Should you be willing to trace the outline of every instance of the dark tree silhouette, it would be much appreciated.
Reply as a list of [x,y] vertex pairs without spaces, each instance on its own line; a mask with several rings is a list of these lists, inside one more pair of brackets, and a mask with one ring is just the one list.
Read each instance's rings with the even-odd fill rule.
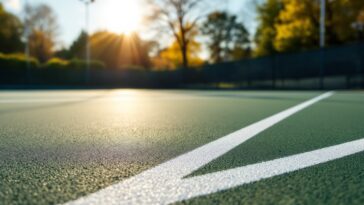
[[240,51],[248,50],[249,46],[249,34],[244,25],[237,21],[237,16],[229,14],[225,12],[214,12],[209,14],[207,18],[201,27],[202,33],[209,38],[208,46],[209,46],[211,53],[211,60],[215,63],[219,63],[223,61],[230,60],[235,60],[240,57],[235,55]]
[[51,56],[52,58],[54,48],[57,41],[57,37],[59,30],[59,25],[57,21],[57,17],[53,11],[49,6],[45,4],[41,4],[33,6],[28,4],[25,8],[25,21],[24,23],[29,33],[29,44],[30,54],[38,59],[42,62],[47,61]]
[[5,11],[2,4],[0,2],[0,46],[0,52],[7,53],[18,52],[22,51],[23,47],[23,42],[22,44],[21,38],[23,31],[23,26],[20,20],[15,16]]
[[153,12],[149,19],[157,23],[162,31],[169,31],[173,36],[178,43],[180,50],[183,62],[183,67],[188,69],[189,65],[188,52],[188,47],[191,41],[191,36],[193,32],[194,28],[196,28],[198,20],[203,16],[197,15],[200,11],[198,9],[203,0],[148,0],[150,6],[151,4]]

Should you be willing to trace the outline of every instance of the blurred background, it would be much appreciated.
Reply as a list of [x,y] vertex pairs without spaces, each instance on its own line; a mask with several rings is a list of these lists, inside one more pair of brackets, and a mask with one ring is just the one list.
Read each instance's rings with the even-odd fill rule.
[[364,1],[360,0],[61,0],[0,0],[0,88],[20,88],[87,87],[168,88],[215,89],[359,89],[364,87]]

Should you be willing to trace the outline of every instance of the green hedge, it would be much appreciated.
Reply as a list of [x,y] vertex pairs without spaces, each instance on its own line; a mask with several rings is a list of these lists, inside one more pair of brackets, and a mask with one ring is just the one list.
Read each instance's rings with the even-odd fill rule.
[[[79,69],[83,69],[87,67],[87,62],[84,60],[76,59],[72,59],[69,63],[68,67],[70,68]],[[90,69],[105,69],[105,64],[103,62],[95,60],[91,60],[90,63]]]
[[[26,69],[27,67],[27,60],[24,54],[11,54],[9,55],[0,53],[0,65],[1,69],[20,69],[18,70]],[[38,68],[39,67],[39,63],[37,59],[33,58],[31,58],[30,57],[29,62],[30,67],[34,68]]]
[[[87,67],[87,62],[83,60],[77,59],[73,59],[69,61],[57,58],[51,58],[44,66],[43,64],[43,68],[48,69],[75,69],[79,70],[86,69]],[[94,60],[90,61],[90,69],[103,69],[105,68],[105,64],[104,63],[100,61],[99,61]]]
[[[80,84],[85,82],[86,71],[87,65],[86,61],[78,59],[73,59],[69,61],[58,58],[53,58],[44,64],[41,65],[35,58],[30,58],[28,62],[24,54],[4,54],[0,53],[0,84],[29,84],[27,83],[36,84]],[[105,69],[105,64],[99,61],[92,60],[90,63],[90,72],[101,70]],[[30,63],[28,68],[27,63]]]
[[[45,64],[40,67],[42,68],[33,73],[37,73],[37,81],[46,84],[56,84],[77,85],[82,84],[86,82],[86,73],[87,63],[83,60],[75,59],[68,61],[62,59],[56,58],[52,58]],[[96,70],[100,70],[105,68],[105,66],[102,62],[96,61],[90,61],[90,73]]]
[[51,59],[46,63],[42,66],[43,68],[48,69],[61,69],[68,68],[69,64],[69,62],[65,60],[57,58],[53,58]]
[[[0,80],[1,84],[24,84],[29,82],[30,69],[37,68],[39,67],[39,63],[36,59],[32,58],[30,58],[28,62],[26,58],[23,54],[12,54],[8,55],[0,53]],[[27,65],[29,62],[29,68]]]
[[[53,58],[49,60],[49,61],[42,65],[38,62],[38,60],[34,58],[29,58],[29,62],[30,68],[35,69],[39,68],[44,69],[85,69],[87,66],[87,62],[83,60],[77,59],[73,59],[69,61],[58,58]],[[15,70],[13,69],[22,70],[26,70],[27,68],[27,63],[28,63],[26,58],[25,55],[21,54],[6,54],[0,53],[0,69],[5,70]],[[105,65],[102,61],[91,60],[90,63],[90,69],[105,69]]]

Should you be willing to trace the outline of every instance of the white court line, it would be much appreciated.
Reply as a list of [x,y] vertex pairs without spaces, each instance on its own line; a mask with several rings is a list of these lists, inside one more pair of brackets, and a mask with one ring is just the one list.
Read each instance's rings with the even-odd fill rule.
[[[217,140],[209,143],[149,170],[114,185],[108,187],[90,195],[68,203],[66,205],[91,204],[167,204],[215,192],[261,179],[266,178],[311,166],[358,152],[364,149],[363,142],[359,145],[359,150],[346,150],[353,144],[346,144],[343,149],[341,146],[323,149],[323,156],[321,159],[321,151],[284,158],[260,164],[250,165],[245,167],[192,178],[183,179],[183,178],[215,159],[225,154],[229,151],[265,130],[296,113],[316,103],[333,95],[335,92],[328,92],[305,102],[262,120]],[[277,171],[271,168],[272,164],[277,164]],[[294,160],[303,160],[302,164]],[[332,150],[339,151],[336,154]],[[215,183],[209,179],[216,180]]]
[[189,178],[182,180],[179,186],[185,193],[181,194],[181,190],[179,194],[183,196],[192,193],[189,197],[204,195],[246,184],[291,172],[323,163],[349,156],[364,151],[364,139],[353,141],[304,153],[255,164],[237,168],[195,177]]

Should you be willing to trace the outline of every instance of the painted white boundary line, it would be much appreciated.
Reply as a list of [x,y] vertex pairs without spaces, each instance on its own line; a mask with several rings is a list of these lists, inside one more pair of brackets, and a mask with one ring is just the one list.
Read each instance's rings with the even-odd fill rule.
[[[184,179],[182,178],[193,172],[215,159],[225,154],[229,151],[265,130],[298,112],[316,103],[333,95],[335,92],[328,92],[305,102],[274,115],[212,142],[198,148],[133,177],[72,202],[67,203],[68,205],[91,204],[167,204],[215,192],[261,179],[266,178],[311,166],[338,158],[344,157],[340,155],[342,150],[336,147],[324,151],[328,155],[335,154],[331,149],[336,149],[339,153],[328,158],[317,156],[316,161],[310,161],[313,155],[318,154],[319,150],[307,155],[289,157],[255,165],[251,165],[241,168],[195,177]],[[272,170],[272,164],[278,163],[277,170]],[[298,163],[300,159],[305,159],[302,164]],[[351,146],[351,144],[345,146],[344,150]],[[363,144],[359,148],[364,149]],[[293,161],[296,166],[291,165]],[[350,152],[351,155],[357,152]]]
[[[181,181],[179,189],[184,191],[185,193],[179,195],[189,195],[189,198],[192,197],[204,195],[246,184],[291,172],[316,165],[345,157],[364,151],[364,139],[353,141],[346,143],[329,147],[308,152],[269,161],[223,171],[195,177],[185,179]],[[185,198],[181,197],[182,198],[177,200],[182,200]]]

